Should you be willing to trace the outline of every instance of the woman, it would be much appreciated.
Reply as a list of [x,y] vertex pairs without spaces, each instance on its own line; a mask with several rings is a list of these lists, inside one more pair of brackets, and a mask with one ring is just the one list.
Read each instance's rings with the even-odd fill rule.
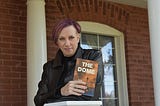
[[[80,38],[81,28],[79,24],[75,21],[70,19],[65,19],[56,24],[56,25],[53,31],[53,38],[54,42],[57,46],[59,49],[54,59],[44,64],[43,69],[44,70],[42,76],[41,80],[38,85],[38,90],[36,95],[34,99],[36,106],[43,106],[43,104],[51,102],[61,101],[82,100],[98,100],[100,96],[100,90],[102,78],[103,71],[102,70],[102,59],[101,52],[97,50],[89,49],[82,49],[80,46]],[[94,96],[92,97],[83,95],[87,89],[87,83],[80,80],[73,80],[74,68],[75,68],[76,58],[80,58],[85,59],[98,61],[99,62],[98,71],[96,82],[96,86]]]

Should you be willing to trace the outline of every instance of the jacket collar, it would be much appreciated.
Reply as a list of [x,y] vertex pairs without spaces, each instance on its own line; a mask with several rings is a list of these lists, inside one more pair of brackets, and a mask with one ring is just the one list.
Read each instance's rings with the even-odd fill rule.
[[[62,67],[63,65],[63,54],[61,50],[59,49],[54,60],[53,67]],[[83,50],[80,46],[77,48],[77,50],[75,56],[74,55],[73,60],[76,60],[78,58],[82,58]]]

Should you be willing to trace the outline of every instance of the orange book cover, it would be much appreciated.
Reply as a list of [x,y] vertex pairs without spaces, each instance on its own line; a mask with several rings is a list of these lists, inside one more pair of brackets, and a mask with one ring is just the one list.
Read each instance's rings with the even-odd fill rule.
[[81,80],[87,83],[87,89],[85,93],[83,94],[89,96],[94,96],[94,93],[96,81],[98,69],[98,62],[96,61],[83,59],[77,58],[76,63],[75,69],[74,72],[74,80]]

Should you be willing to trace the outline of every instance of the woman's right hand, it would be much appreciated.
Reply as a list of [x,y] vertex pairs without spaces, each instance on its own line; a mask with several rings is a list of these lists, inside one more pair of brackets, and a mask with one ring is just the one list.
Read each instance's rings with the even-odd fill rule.
[[87,86],[86,82],[84,82],[80,80],[77,80],[73,81],[69,81],[66,85],[61,88],[61,95],[64,96],[74,95],[81,96],[84,92],[85,94],[86,89],[87,91]]

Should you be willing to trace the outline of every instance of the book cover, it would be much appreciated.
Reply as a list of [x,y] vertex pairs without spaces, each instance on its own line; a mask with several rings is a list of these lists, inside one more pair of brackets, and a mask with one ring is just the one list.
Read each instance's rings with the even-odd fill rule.
[[94,96],[94,92],[95,88],[96,80],[98,69],[98,62],[96,61],[83,59],[77,58],[76,63],[75,69],[74,72],[74,80],[81,80],[87,83],[87,89],[85,93],[82,95],[93,96]]

